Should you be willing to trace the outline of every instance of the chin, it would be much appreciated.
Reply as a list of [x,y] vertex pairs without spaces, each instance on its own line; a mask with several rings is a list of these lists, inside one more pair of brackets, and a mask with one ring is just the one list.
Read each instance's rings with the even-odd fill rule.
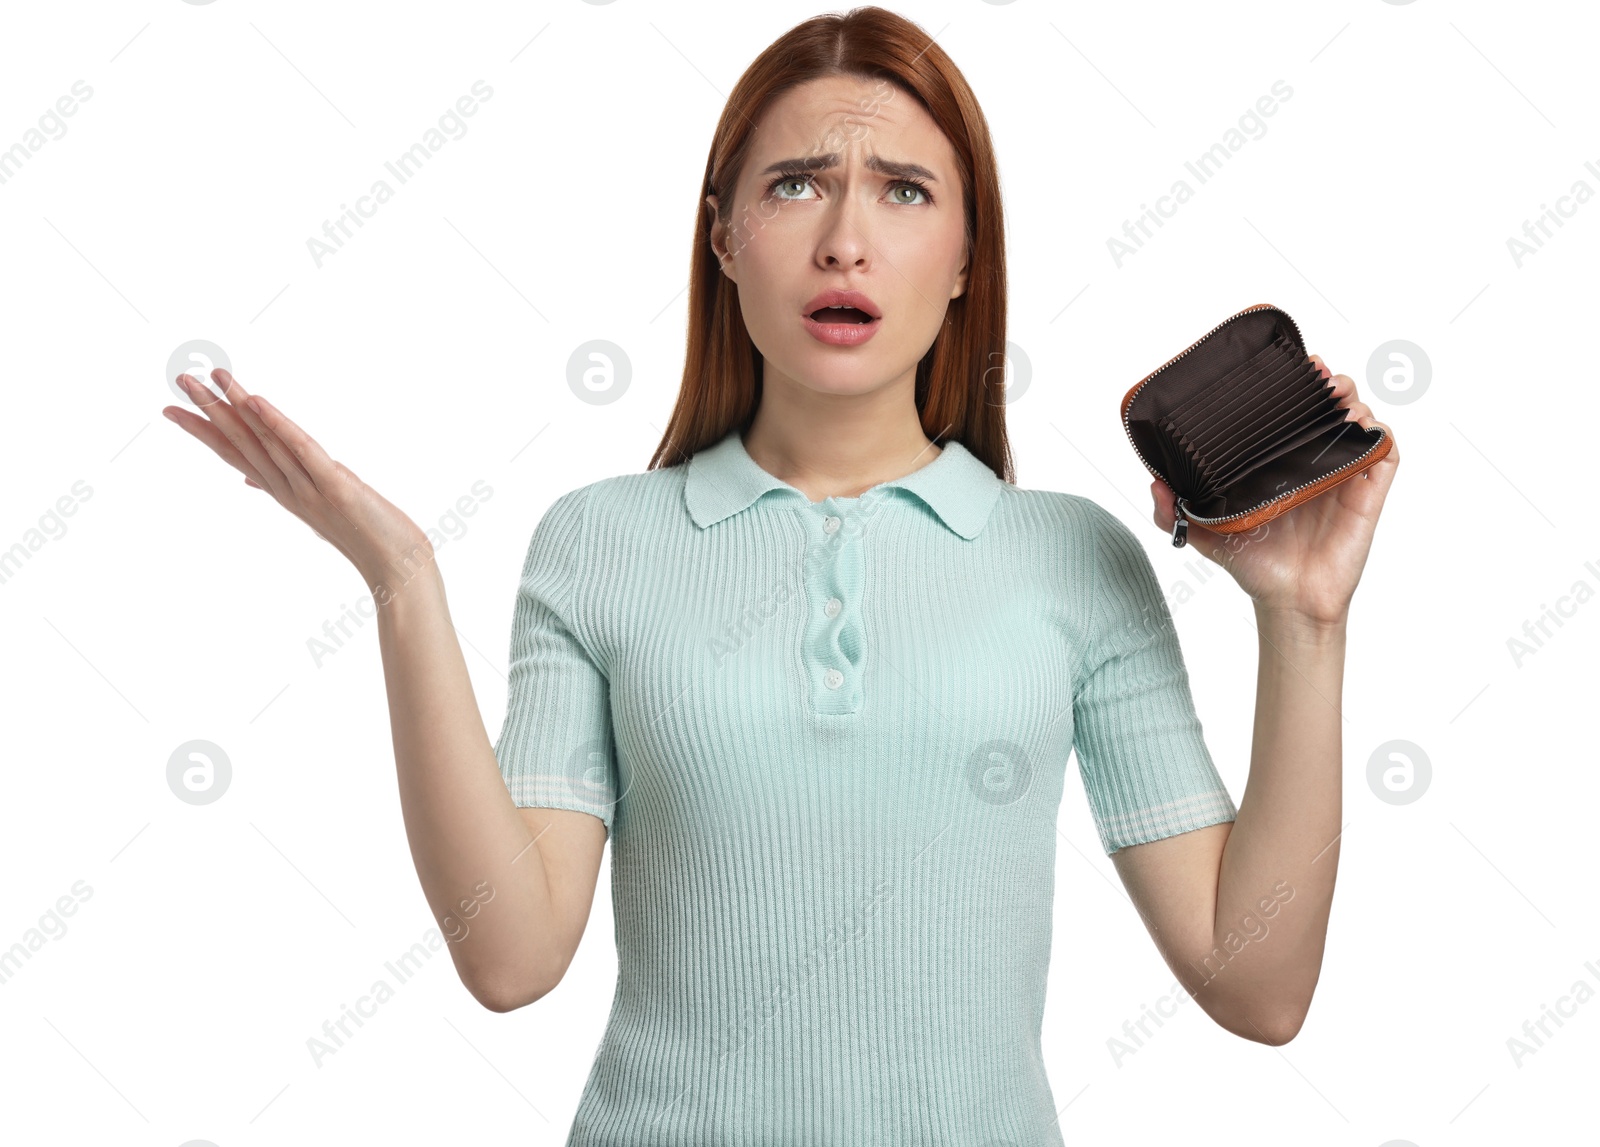
[[868,357],[859,351],[808,348],[806,352],[789,361],[793,364],[783,372],[808,390],[825,394],[851,395],[869,393],[901,373],[884,365],[880,356]]

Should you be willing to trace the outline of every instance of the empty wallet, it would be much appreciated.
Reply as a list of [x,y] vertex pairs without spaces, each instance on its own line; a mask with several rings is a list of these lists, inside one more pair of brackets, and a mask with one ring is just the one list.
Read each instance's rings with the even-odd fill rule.
[[1190,520],[1223,535],[1247,532],[1358,474],[1388,455],[1393,440],[1380,426],[1362,428],[1332,394],[1332,385],[1310,359],[1298,328],[1286,311],[1263,303],[1234,314],[1129,389],[1120,403],[1125,432],[1146,468],[1173,489],[1178,499],[1171,543],[1184,547]]

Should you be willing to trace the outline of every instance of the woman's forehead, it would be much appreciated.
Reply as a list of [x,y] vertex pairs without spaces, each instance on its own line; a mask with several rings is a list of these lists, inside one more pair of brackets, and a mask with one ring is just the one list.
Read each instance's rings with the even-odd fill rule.
[[946,163],[951,154],[948,143],[930,116],[908,94],[888,84],[851,77],[826,77],[788,91],[771,105],[756,134],[754,151],[764,156],[831,153],[859,160],[879,147],[896,159],[930,165]]
[[863,126],[880,126],[905,131],[921,129],[939,131],[931,117],[904,91],[888,82],[847,75],[828,75],[790,89],[773,101],[763,124],[763,131],[802,130],[821,123],[831,126],[845,119]]

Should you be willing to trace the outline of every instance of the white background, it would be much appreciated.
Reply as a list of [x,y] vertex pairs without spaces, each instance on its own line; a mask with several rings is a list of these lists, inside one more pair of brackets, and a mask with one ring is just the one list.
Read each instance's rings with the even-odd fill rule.
[[[562,1143],[600,1038],[615,978],[608,858],[587,935],[566,981],[539,1004],[502,1016],[475,1004],[442,951],[319,1067],[306,1044],[433,926],[403,834],[375,625],[317,665],[307,643],[366,588],[348,562],[161,414],[169,355],[193,338],[223,346],[235,371],[422,525],[444,524],[439,559],[488,732],[499,730],[515,584],[532,526],[560,492],[648,465],[681,379],[689,247],[708,145],[727,92],[760,49],[819,8],[678,3],[406,5],[149,1],[8,5],[0,30],[0,150],[13,146],[81,79],[93,94],[0,188],[7,384],[0,456],[0,550],[21,542],[80,480],[93,492],[0,588],[8,774],[0,818],[0,950],[22,943],[78,881],[93,892],[0,986],[0,1137],[21,1143]],[[1174,550],[1152,522],[1147,483],[1115,411],[1128,386],[1233,311],[1264,300],[1286,308],[1333,370],[1352,375],[1404,454],[1352,612],[1343,711],[1346,827],[1326,960],[1307,1024],[1279,1049],[1233,1037],[1189,1004],[1119,1066],[1106,1043],[1174,984],[1095,837],[1074,764],[1060,818],[1056,929],[1044,1049],[1067,1143],[1472,1144],[1580,1141],[1600,1038],[1600,1002],[1586,1001],[1519,1067],[1506,1042],[1581,981],[1600,989],[1600,927],[1593,904],[1599,555],[1594,489],[1593,280],[1600,205],[1590,198],[1519,268],[1506,242],[1579,181],[1600,190],[1592,15],[1586,6],[1411,3],[1051,5],[901,4],[953,57],[979,95],[997,142],[1007,209],[1012,340],[1032,366],[1009,420],[1022,486],[1080,492],[1122,516],[1145,540],[1176,615],[1208,743],[1236,799],[1247,777],[1257,652],[1248,599],[1192,549]],[[306,243],[480,79],[494,90],[467,127],[319,269]],[[235,772],[225,798],[198,808],[173,797],[164,775],[175,746],[202,737],[224,748]],[[613,405],[579,402],[565,382],[572,348],[599,337],[626,349],[633,382]],[[1399,738],[1427,754],[1432,785],[1409,805],[1380,801],[1366,781],[1373,750]],[[1425,349],[1433,379],[1415,402],[1383,400],[1365,371],[1373,349],[1398,338]],[[1204,186],[1185,170],[1281,79],[1294,95]],[[1196,193],[1120,268],[1106,241],[1182,177]],[[1507,642],[1582,581],[1589,587],[1538,652],[1516,664]],[[446,516],[479,479],[494,493],[456,526]]]

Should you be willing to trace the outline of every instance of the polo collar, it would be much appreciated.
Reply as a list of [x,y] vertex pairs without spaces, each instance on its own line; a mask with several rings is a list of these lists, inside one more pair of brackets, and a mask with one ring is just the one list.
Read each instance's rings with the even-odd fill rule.
[[[928,505],[949,529],[968,540],[976,537],[986,524],[1003,483],[988,466],[953,438],[945,443],[935,460],[900,478],[872,487],[873,492],[893,488],[906,490]],[[765,471],[750,457],[737,427],[719,441],[695,453],[686,464],[685,503],[696,525],[703,529],[748,508],[763,495],[774,490],[787,491],[809,506],[810,501],[802,491]]]

